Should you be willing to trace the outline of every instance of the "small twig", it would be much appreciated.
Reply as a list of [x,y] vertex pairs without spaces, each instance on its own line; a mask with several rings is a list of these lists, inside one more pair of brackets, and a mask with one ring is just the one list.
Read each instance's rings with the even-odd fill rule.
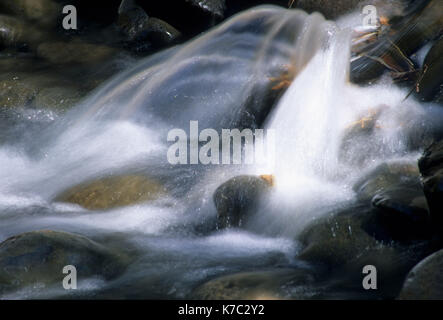
[[414,64],[413,63],[403,52],[393,41],[388,38],[388,40],[391,44],[397,51],[400,55],[407,63],[409,65],[410,69],[412,69],[414,68]]
[[289,0],[288,7],[291,8],[292,8],[293,4],[294,6],[295,0]]
[[403,100],[405,102],[414,91],[414,88],[417,93],[421,92],[420,91],[420,82],[423,78],[428,69],[428,66],[426,65],[424,65],[422,74],[419,77],[416,82],[415,86],[414,86]]

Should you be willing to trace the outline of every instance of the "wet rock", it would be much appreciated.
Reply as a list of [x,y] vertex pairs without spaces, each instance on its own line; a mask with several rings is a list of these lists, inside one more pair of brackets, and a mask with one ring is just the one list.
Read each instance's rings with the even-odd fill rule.
[[0,15],[0,49],[4,48],[15,47],[21,48],[20,47],[33,46],[44,38],[44,33],[36,28],[17,18],[4,15]]
[[148,20],[143,30],[137,35],[136,39],[140,41],[142,39],[147,39],[155,46],[164,46],[172,44],[181,36],[180,32],[169,24],[164,21],[163,20],[151,17]]
[[431,218],[433,224],[437,231],[443,234],[443,215],[441,209],[443,205],[443,141],[433,142],[425,151],[423,155],[420,159],[418,164],[423,178],[423,185],[424,191],[429,207]]
[[77,41],[72,41],[70,42],[46,42],[39,45],[37,49],[37,55],[42,58],[54,64],[71,64],[75,63],[82,64],[94,64],[110,58],[116,54],[116,50],[107,46],[88,43]]
[[[383,105],[378,106],[360,114],[356,121],[350,122],[343,132],[340,143],[338,155],[340,162],[357,167],[365,167],[370,166],[379,159],[380,155],[384,155],[388,157],[395,156],[400,151],[420,152],[425,147],[434,141],[443,138],[443,131],[440,119],[441,110],[437,107],[428,107],[425,113],[422,108],[406,104],[393,106]],[[417,122],[417,118],[422,120]]]
[[373,206],[379,209],[377,216],[379,223],[382,224],[392,239],[406,241],[416,239],[428,239],[432,237],[432,230],[427,202],[421,189],[404,187],[400,187],[376,194],[372,200]]
[[[32,72],[32,68],[27,72],[11,72],[0,75],[0,107],[10,108],[13,107],[27,107],[34,106],[42,108],[55,107],[55,104],[51,105],[35,104],[36,98],[40,96],[39,101],[42,102],[44,97],[49,97],[52,91],[52,96],[56,97],[57,88],[61,88],[66,82],[59,78],[55,75],[50,73]],[[68,94],[67,91],[60,92],[60,95],[65,93]],[[72,95],[66,98],[69,99],[73,97]],[[50,102],[47,98],[45,102]]]
[[239,227],[243,225],[248,216],[254,212],[258,207],[260,200],[270,191],[271,185],[268,181],[259,177],[246,175],[232,178],[218,187],[213,196],[214,202],[217,209],[217,224],[218,228]]
[[66,275],[61,272],[66,265],[74,265],[77,269],[77,275],[79,280],[94,276],[109,279],[113,279],[125,270],[126,256],[118,254],[83,236],[64,232],[44,230],[25,233],[9,238],[0,244],[0,293],[27,287],[43,287],[53,284],[62,284],[62,280]]
[[36,96],[33,102],[34,106],[39,109],[51,109],[59,111],[65,111],[80,101],[83,95],[80,91],[73,88],[61,87],[51,87],[42,89]]
[[398,162],[386,163],[380,165],[363,177],[354,185],[354,189],[357,193],[357,197],[362,201],[366,202],[370,201],[375,208],[380,209],[376,211],[377,223],[383,226],[391,238],[396,240],[419,239],[427,239],[430,235],[430,219],[428,205],[423,191],[417,166],[414,164]]
[[375,195],[389,190],[392,188],[400,185],[421,188],[419,171],[417,165],[406,162],[393,162],[389,163],[382,163],[362,177],[354,184],[353,189],[357,194],[358,199],[362,201],[367,201],[372,199]]
[[383,105],[373,109],[366,114],[362,114],[359,120],[349,124],[344,132],[340,147],[339,157],[341,161],[351,165],[356,165],[363,166],[381,153],[383,153],[387,147],[380,137],[381,129],[379,122],[380,115],[389,108]]
[[203,10],[210,13],[215,16],[223,17],[226,9],[226,5],[225,0],[185,0],[187,1]]
[[54,26],[56,23],[58,18],[62,13],[62,5],[52,0],[3,0],[0,4],[0,8],[2,8],[9,13],[12,13],[20,17],[44,26]]
[[418,161],[418,165],[420,172],[424,178],[431,176],[439,172],[443,165],[443,141],[435,141],[425,149],[423,155]]
[[22,36],[23,32],[23,24],[17,19],[8,16],[0,15],[0,47],[8,47],[15,44],[19,42]]
[[299,238],[304,247],[299,256],[300,259],[312,262],[317,262],[324,263],[333,267],[343,265],[353,260],[357,259],[362,255],[366,255],[379,250],[386,250],[383,245],[379,244],[376,239],[372,237],[362,229],[362,224],[372,213],[371,209],[363,208],[359,208],[360,211],[365,210],[360,213],[354,213],[349,210],[329,217],[323,218],[313,223],[302,232]]
[[362,294],[361,273],[365,265],[374,265],[377,269],[379,289],[375,296],[379,298],[394,298],[400,290],[404,279],[409,270],[431,250],[429,243],[422,241],[411,242],[406,245],[393,241],[390,237],[389,232],[378,219],[377,214],[378,209],[371,208],[366,205],[357,204],[314,222],[301,233],[298,239],[304,247],[297,257],[313,264],[325,266],[329,271],[329,277],[336,279],[337,283],[354,289]]
[[123,0],[120,6],[118,11],[119,15],[117,24],[121,30],[125,33],[129,40],[134,40],[140,32],[144,29],[149,18],[145,11],[140,7],[135,4],[134,0]]
[[15,52],[14,54],[2,56],[0,58],[0,73],[4,75],[0,79],[5,79],[5,74],[10,74],[16,72],[20,72],[33,71],[36,64],[34,59],[30,57],[17,55]]
[[278,270],[246,272],[220,277],[203,284],[194,291],[193,295],[195,299],[218,300],[265,300],[288,299],[302,299],[315,298],[316,292],[307,286],[314,280],[308,270],[286,269]]
[[37,94],[39,90],[34,84],[28,82],[24,82],[17,78],[9,80],[4,80],[0,81],[0,107],[6,108],[17,107],[22,107],[26,106],[34,99]]
[[399,296],[399,299],[404,300],[443,300],[443,250],[440,250],[425,259],[415,266],[408,275]]
[[296,0],[293,7],[302,9],[309,13],[315,12],[319,12],[323,14],[327,19],[335,19],[341,15],[357,9],[361,3],[366,3],[370,1],[364,0],[338,0],[334,1],[322,0]]
[[443,70],[443,36],[441,36],[435,43],[430,50],[427,55],[425,59],[423,64],[423,68],[418,82],[416,86],[416,95],[420,100],[430,102],[428,101],[438,100],[436,99],[438,95],[443,89],[443,73],[440,71]]
[[117,24],[126,36],[131,48],[135,47],[137,51],[142,51],[142,48],[149,49],[152,44],[155,47],[161,47],[169,45],[173,43],[181,36],[180,32],[169,24],[162,20],[148,16],[142,7],[137,6],[133,0],[123,0],[119,9],[119,16]]
[[119,207],[132,205],[157,199],[161,196],[165,194],[164,188],[157,182],[147,177],[134,175],[127,175],[125,176],[115,176],[107,177],[84,183],[74,187],[66,191],[62,194],[56,197],[56,201],[72,203],[77,204],[85,208],[92,210],[104,210]]

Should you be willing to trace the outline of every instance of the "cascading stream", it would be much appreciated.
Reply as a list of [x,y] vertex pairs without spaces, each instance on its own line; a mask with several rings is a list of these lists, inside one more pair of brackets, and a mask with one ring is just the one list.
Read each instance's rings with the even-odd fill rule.
[[[408,149],[410,131],[421,126],[424,118],[436,116],[412,100],[403,101],[406,93],[386,80],[364,89],[348,83],[350,31],[340,29],[317,14],[309,15],[301,11],[268,6],[249,10],[196,39],[141,61],[131,69],[117,76],[75,108],[38,134],[31,145],[0,146],[0,190],[0,241],[19,233],[42,229],[64,230],[98,238],[122,238],[140,250],[136,262],[118,279],[108,282],[91,278],[86,290],[79,293],[108,297],[127,296],[185,298],[196,284],[218,275],[257,268],[297,265],[295,237],[308,222],[354,199],[352,185],[364,171],[382,162],[400,158],[416,162],[417,153]],[[167,161],[167,133],[172,127],[188,131],[190,120],[198,120],[201,129],[266,128],[276,131],[276,159],[274,167],[185,165],[173,167]],[[94,211],[56,201],[58,195],[73,186],[111,174],[127,173],[151,175],[168,187],[169,193],[157,201],[110,209]],[[266,199],[252,221],[243,229],[200,233],[198,228],[214,220],[216,213],[212,198],[215,189],[231,177],[245,173],[273,173],[276,182],[272,195]],[[372,116],[377,109],[377,131],[362,143],[351,136],[345,149],[343,142],[352,127],[358,128],[361,118]],[[275,88],[285,71],[295,78],[278,102]],[[41,292],[30,289],[11,294],[7,297],[42,297]],[[67,293],[50,287],[43,297],[62,296]],[[154,288],[147,294],[145,288]]]

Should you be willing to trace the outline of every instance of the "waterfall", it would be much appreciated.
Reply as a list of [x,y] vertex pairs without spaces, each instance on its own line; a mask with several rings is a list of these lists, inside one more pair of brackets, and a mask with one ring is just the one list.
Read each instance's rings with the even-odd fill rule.
[[[274,130],[276,142],[276,159],[273,167],[257,168],[256,173],[272,173],[275,178],[275,191],[252,223],[254,230],[260,230],[266,233],[293,236],[303,229],[310,221],[330,212],[354,199],[353,183],[367,171],[385,161],[402,160],[415,163],[419,154],[408,147],[411,132],[422,126],[424,118],[431,118],[431,108],[426,110],[415,101],[403,101],[407,93],[386,79],[379,83],[369,87],[359,87],[349,83],[349,70],[351,29],[330,28],[327,44],[315,54],[303,71],[296,77],[267,120],[266,128]],[[370,120],[373,128],[367,137],[362,133]],[[344,142],[345,138],[349,141],[345,148]]]

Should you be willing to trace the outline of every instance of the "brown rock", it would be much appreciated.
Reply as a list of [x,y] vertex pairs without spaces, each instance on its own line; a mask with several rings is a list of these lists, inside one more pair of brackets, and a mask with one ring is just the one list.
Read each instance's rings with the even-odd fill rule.
[[159,183],[144,176],[130,175],[124,176],[112,176],[84,183],[74,187],[66,191],[62,194],[56,197],[56,201],[67,202],[77,204],[85,208],[92,210],[104,210],[119,207],[133,205],[139,203],[157,199],[166,192]]

